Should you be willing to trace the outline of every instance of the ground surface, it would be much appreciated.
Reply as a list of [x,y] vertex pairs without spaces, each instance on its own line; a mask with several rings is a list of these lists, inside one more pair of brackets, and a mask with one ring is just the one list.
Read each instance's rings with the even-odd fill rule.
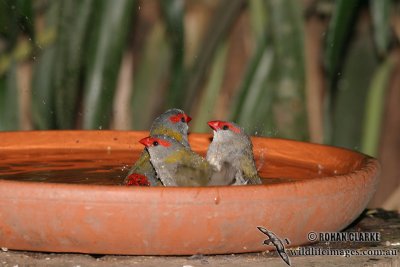
[[[264,266],[287,266],[285,262],[280,258],[276,252],[251,253],[245,254],[223,255],[207,256],[197,255],[189,257],[183,256],[178,257],[134,256],[98,255],[76,254],[48,253],[42,253],[19,251],[0,251],[0,266],[11,267],[38,266],[82,267],[103,266],[142,266],[146,267],[165,266],[199,267],[218,266]],[[346,231],[352,232],[356,231],[367,232],[379,232],[381,236],[380,242],[339,242],[317,243],[306,248],[343,249],[361,252],[376,249],[382,249],[386,251],[397,251],[397,256],[353,256],[349,257],[339,256],[290,256],[291,266],[350,266],[354,267],[359,266],[400,266],[400,214],[396,212],[389,212],[381,210],[371,210],[366,212],[351,226]]]

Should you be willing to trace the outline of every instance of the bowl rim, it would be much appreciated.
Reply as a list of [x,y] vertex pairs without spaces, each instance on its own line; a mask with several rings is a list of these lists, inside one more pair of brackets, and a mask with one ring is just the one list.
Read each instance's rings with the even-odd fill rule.
[[[26,185],[34,188],[39,187],[43,189],[47,188],[56,189],[73,189],[82,191],[89,190],[112,192],[111,191],[131,192],[132,191],[159,192],[175,194],[177,190],[186,190],[196,192],[200,190],[216,190],[214,189],[233,191],[243,191],[244,188],[261,190],[261,188],[269,188],[277,189],[281,187],[286,187],[288,183],[316,185],[321,181],[342,180],[344,183],[349,177],[359,175],[364,176],[367,172],[371,172],[374,176],[378,177],[382,168],[378,160],[365,154],[348,149],[334,146],[293,140],[289,139],[251,136],[253,143],[262,140],[269,140],[270,142],[289,143],[329,149],[345,152],[358,157],[361,163],[358,167],[349,173],[319,177],[303,179],[287,182],[273,184],[261,185],[223,186],[182,187],[131,187],[120,185],[102,185],[84,184],[62,183],[52,183],[29,181],[6,180],[0,179],[0,186],[5,185],[9,185],[22,186]],[[71,135],[71,138],[84,135],[105,135],[110,136],[118,134],[148,135],[148,131],[94,130],[57,130],[41,131],[36,130],[32,131],[18,131],[0,132],[0,151],[5,150],[12,152],[32,149],[61,150],[56,147],[52,141],[50,148],[43,145],[44,140],[43,135],[53,135],[60,136]],[[9,138],[16,135],[21,135],[18,137],[25,137],[23,141],[14,145],[2,146],[2,143]],[[132,144],[126,145],[118,144],[117,148],[112,150],[119,151],[128,149],[143,148],[138,144]],[[193,138],[206,140],[213,136],[211,134],[197,133],[190,133],[189,140]],[[26,134],[42,137],[39,142],[30,145]],[[85,148],[75,147],[70,147],[61,149],[74,150],[88,150]],[[97,147],[89,150],[97,151],[105,149]],[[100,141],[98,143],[104,146],[104,142]]]

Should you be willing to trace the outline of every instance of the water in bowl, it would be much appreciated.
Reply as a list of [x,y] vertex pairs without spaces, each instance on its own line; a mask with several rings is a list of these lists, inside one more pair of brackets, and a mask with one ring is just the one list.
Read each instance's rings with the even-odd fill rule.
[[[101,185],[120,185],[129,170],[130,166],[135,162],[139,154],[128,150],[107,151],[101,150],[42,150],[0,152],[0,179],[11,180],[28,181],[54,183],[94,184]],[[292,182],[304,179],[316,178],[331,175],[333,174],[321,166],[312,166],[298,162],[283,162],[272,158],[267,159],[257,159],[257,164],[260,168],[259,173],[262,178],[264,184],[271,184]]]

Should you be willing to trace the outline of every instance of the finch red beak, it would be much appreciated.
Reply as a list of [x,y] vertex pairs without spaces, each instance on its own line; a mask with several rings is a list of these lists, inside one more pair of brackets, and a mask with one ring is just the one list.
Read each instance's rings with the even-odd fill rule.
[[220,121],[209,121],[208,124],[213,130],[217,131],[220,127]]
[[147,137],[142,139],[140,141],[138,141],[146,147],[149,147],[153,142],[153,141],[151,137]]
[[183,115],[186,122],[188,123],[193,119],[191,117],[185,114]]

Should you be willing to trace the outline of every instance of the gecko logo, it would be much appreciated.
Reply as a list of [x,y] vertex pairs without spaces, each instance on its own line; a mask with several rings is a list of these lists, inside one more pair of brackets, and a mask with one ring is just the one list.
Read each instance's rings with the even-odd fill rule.
[[[263,227],[257,226],[258,230],[260,231],[267,236],[268,236],[268,239],[264,240],[263,244],[268,245],[274,245],[277,252],[284,262],[290,266],[291,266],[290,258],[289,257],[285,250],[285,247],[283,243],[279,237],[278,237],[272,232]],[[286,238],[285,237],[285,241],[288,246],[291,242]]]

